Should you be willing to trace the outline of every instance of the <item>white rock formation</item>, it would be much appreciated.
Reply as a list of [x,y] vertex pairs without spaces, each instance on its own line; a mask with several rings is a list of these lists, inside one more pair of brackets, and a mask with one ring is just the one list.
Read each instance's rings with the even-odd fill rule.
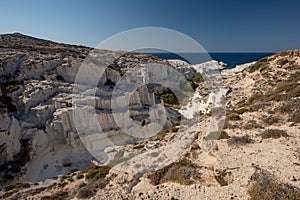
[[[36,39],[19,34],[2,35],[0,41],[0,82],[1,86],[0,95],[0,165],[5,165],[10,161],[20,164],[14,173],[9,169],[0,173],[1,174],[12,174],[22,181],[36,181],[88,166],[93,157],[86,149],[78,135],[76,125],[87,130],[86,134],[96,135],[99,131],[89,117],[95,116],[109,142],[117,146],[136,141],[132,137],[121,133],[114,120],[111,110],[111,104],[119,101],[126,95],[120,92],[112,97],[112,93],[118,81],[126,74],[131,73],[138,81],[146,83],[151,77],[137,69],[144,67],[147,63],[167,65],[174,70],[177,65],[150,55],[128,53],[99,50],[90,54],[91,58],[99,56],[101,62],[85,72],[86,77],[80,82],[74,83],[79,68],[88,54],[89,48],[54,43],[49,41]],[[150,93],[146,86],[141,85],[130,97],[130,108],[128,113],[131,118],[124,121],[125,125],[133,121],[141,126],[147,126],[151,106],[157,104],[158,94],[165,90],[161,87],[152,87]],[[178,120],[179,113],[169,107],[166,111],[167,115],[165,127],[169,127]],[[90,83],[99,78],[95,76],[95,70],[101,70],[97,65],[107,67],[96,88],[91,87]],[[184,72],[187,78],[193,77],[195,71],[188,65],[178,65],[177,71]],[[171,71],[165,68],[155,68],[154,73],[166,79],[171,76]],[[83,111],[80,116],[80,120],[74,121],[74,99]],[[23,158],[16,157],[23,147]],[[160,114],[152,112],[151,117]],[[105,145],[101,150],[104,155]],[[74,91],[75,86],[80,89]],[[27,142],[22,144],[23,139]]]

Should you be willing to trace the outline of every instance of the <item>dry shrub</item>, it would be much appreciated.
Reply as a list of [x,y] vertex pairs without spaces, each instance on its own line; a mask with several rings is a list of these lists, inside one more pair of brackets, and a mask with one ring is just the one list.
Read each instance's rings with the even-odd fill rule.
[[76,197],[80,199],[87,199],[92,197],[96,195],[96,193],[95,189],[90,186],[85,186],[79,189],[77,194]]
[[227,141],[228,145],[246,145],[254,142],[255,141],[251,139],[249,135],[246,135],[242,136],[233,136],[229,139]]
[[69,197],[68,192],[62,191],[60,191],[56,193],[51,195],[42,197],[41,200],[64,200],[68,198]]
[[249,67],[249,72],[252,73],[258,70],[263,71],[261,70],[267,69],[269,64],[266,58],[262,59],[257,62]]
[[189,185],[195,182],[191,179],[193,178],[197,178],[198,175],[197,170],[197,166],[190,161],[186,159],[184,159],[177,162],[175,162],[163,168],[156,171],[149,175],[147,176],[150,180],[151,184],[156,185],[171,181],[172,182],[176,182],[183,185]]
[[264,127],[262,126],[259,124],[258,124],[256,120],[250,120],[246,125],[245,124],[243,128],[246,130],[248,130],[256,128],[262,129]]
[[268,130],[264,130],[260,135],[263,139],[271,138],[276,139],[282,137],[289,137],[289,136],[286,131],[278,129],[266,129]]
[[241,116],[240,118],[239,114],[232,112],[233,113],[229,113],[227,116],[227,119],[233,121],[241,120]]
[[30,184],[28,183],[17,183],[9,185],[8,185],[3,188],[3,190],[7,192],[8,191],[15,190],[13,189],[17,190],[21,190],[26,188],[30,188]]
[[227,132],[223,130],[222,132],[221,130],[221,133],[218,139],[229,139],[230,137]]
[[250,196],[250,200],[299,200],[300,198],[300,190],[297,188],[287,184],[282,183],[277,180],[268,172],[259,168],[258,168],[254,174],[252,175],[251,180],[253,182],[251,187],[249,188],[248,192]]
[[281,120],[281,118],[276,116],[268,116],[270,117],[262,118],[262,120],[263,122],[268,125],[272,125],[280,122]]

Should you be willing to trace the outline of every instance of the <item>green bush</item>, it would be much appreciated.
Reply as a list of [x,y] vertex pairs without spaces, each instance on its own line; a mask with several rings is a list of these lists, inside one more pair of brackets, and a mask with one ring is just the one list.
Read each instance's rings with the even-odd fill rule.
[[108,166],[92,166],[88,168],[81,171],[81,173],[87,174],[84,176],[88,179],[94,179],[92,180],[102,179],[106,177],[106,176],[109,172],[111,168]]
[[169,92],[162,94],[161,97],[163,99],[164,103],[171,104],[176,104],[177,106],[178,102],[178,101],[176,97],[173,93]]

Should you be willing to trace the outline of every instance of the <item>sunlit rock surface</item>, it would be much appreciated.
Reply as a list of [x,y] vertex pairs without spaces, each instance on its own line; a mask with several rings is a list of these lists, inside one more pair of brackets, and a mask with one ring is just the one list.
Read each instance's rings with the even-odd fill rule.
[[[100,59],[99,67],[107,67],[96,88],[89,88],[88,83],[93,71],[87,73],[85,80],[75,82],[78,70],[91,51],[91,48],[56,43],[31,37],[16,33],[15,34],[0,35],[0,82],[1,86],[0,119],[0,163],[4,168],[0,176],[12,176],[24,181],[37,181],[88,166],[93,158],[82,143],[75,126],[73,117],[74,113],[73,99],[86,111],[91,110],[89,115],[83,113],[80,121],[76,122],[79,127],[86,127],[89,131],[94,124],[89,124],[89,116],[95,114],[103,131],[115,145],[120,145],[126,142],[132,143],[136,140],[125,134],[120,134],[111,112],[111,104],[118,105],[118,101],[122,102],[123,94],[112,96],[113,88],[125,73],[133,75],[144,84],[147,78],[145,73],[142,69],[148,63],[153,63],[170,66],[175,69],[177,65],[150,55],[99,50],[94,52]],[[147,125],[148,112],[151,106],[159,101],[158,94],[167,90],[161,86],[153,87],[151,93],[146,86],[141,86],[130,98],[130,117],[138,124]],[[180,113],[168,107],[165,129],[178,121]],[[185,72],[188,78],[194,77],[195,71],[188,65],[178,66],[178,72]],[[154,72],[163,77],[170,77],[169,70],[162,70]],[[81,92],[74,90],[74,86],[81,88]],[[11,163],[18,163],[18,166],[11,166]],[[21,149],[27,150],[20,154]],[[98,129],[95,127],[95,135]]]

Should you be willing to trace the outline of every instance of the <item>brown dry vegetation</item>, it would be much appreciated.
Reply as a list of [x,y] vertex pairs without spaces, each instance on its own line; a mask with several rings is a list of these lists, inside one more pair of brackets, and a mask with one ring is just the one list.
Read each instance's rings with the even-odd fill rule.
[[151,184],[156,185],[171,181],[176,182],[183,185],[189,185],[193,183],[194,183],[193,178],[197,178],[198,175],[197,170],[197,166],[190,161],[186,159],[184,159],[177,162],[171,164],[148,175],[148,177],[150,180]]
[[261,169],[257,169],[255,173],[252,175],[251,180],[253,182],[251,186],[248,191],[248,192],[250,196],[250,200],[299,200],[300,198],[300,190],[297,188],[287,184],[282,183],[275,179],[270,173],[266,171]]

